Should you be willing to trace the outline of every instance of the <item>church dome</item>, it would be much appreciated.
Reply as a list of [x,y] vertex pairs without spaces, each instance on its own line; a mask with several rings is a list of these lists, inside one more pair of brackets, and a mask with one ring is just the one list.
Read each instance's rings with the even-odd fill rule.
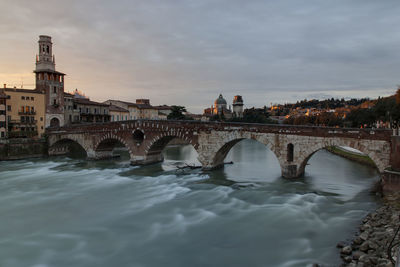
[[219,105],[227,105],[227,103],[225,99],[223,97],[221,93],[218,98],[215,100],[215,104],[216,106]]

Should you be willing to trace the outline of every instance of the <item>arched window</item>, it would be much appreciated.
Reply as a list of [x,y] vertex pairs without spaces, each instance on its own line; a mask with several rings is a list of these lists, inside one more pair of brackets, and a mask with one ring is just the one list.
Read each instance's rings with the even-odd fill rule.
[[294,153],[294,145],[291,143],[290,142],[287,146],[287,160],[288,162],[292,162],[293,161]]

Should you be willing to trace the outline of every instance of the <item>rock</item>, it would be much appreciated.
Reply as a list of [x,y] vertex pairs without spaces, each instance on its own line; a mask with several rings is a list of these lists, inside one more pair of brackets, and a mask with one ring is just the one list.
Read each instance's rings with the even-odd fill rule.
[[370,256],[369,256],[365,254],[363,256],[362,254],[359,258],[359,262],[361,262],[365,264],[368,263],[370,263]]
[[365,232],[363,231],[368,230],[372,228],[368,223],[366,223],[360,226],[360,231]]
[[341,254],[348,255],[350,255],[352,252],[352,248],[350,246],[346,246],[341,249]]
[[378,261],[378,258],[376,257],[370,257],[370,260],[372,264],[377,265]]
[[347,256],[342,259],[347,263],[351,263],[352,261],[352,257],[351,256]]
[[355,251],[353,254],[353,259],[357,260],[361,257],[359,256],[365,255],[365,253],[360,251]]
[[366,232],[364,232],[359,235],[360,239],[362,239],[364,241],[368,239],[369,234]]
[[367,241],[363,242],[360,246],[360,251],[367,252],[369,248],[369,241]]
[[346,244],[345,243],[341,241],[342,242],[337,243],[336,247],[339,248],[343,248]]
[[362,244],[363,240],[358,236],[353,240],[353,244],[358,245]]

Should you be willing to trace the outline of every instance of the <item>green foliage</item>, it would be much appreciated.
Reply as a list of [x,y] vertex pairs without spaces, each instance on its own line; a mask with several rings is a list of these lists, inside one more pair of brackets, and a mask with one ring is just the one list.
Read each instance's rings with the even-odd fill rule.
[[189,117],[184,115],[183,112],[187,112],[186,108],[183,106],[175,106],[175,105],[171,107],[171,112],[167,117],[168,120],[193,120],[193,118]]
[[269,119],[269,114],[266,107],[260,108],[254,108],[254,107],[249,109],[245,109],[243,113],[243,118],[233,118],[229,121],[236,122],[256,123],[276,123],[276,122]]
[[308,116],[289,117],[284,123],[286,124],[297,125],[310,125],[323,126],[336,127],[336,126],[341,127],[343,126],[343,120],[334,113],[328,112],[324,112],[318,115]]

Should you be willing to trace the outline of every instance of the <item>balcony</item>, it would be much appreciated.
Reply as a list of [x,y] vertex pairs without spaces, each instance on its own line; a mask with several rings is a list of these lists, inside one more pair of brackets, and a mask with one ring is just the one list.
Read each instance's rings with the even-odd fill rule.
[[19,115],[36,115],[36,111],[24,112],[19,111],[18,114]]
[[33,137],[38,136],[38,132],[36,131],[9,131],[8,133],[8,137],[11,138],[20,138]]
[[29,121],[25,121],[13,120],[9,120],[8,122],[9,124],[22,125],[29,125],[36,124],[37,122],[37,120]]

